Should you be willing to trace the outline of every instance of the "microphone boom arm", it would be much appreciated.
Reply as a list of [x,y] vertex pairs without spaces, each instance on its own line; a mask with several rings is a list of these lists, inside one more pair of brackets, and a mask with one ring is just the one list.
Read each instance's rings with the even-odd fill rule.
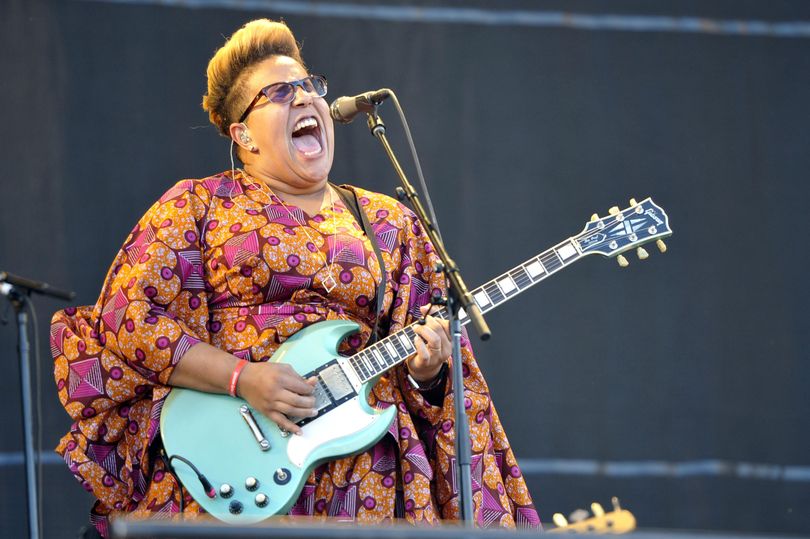
[[[378,139],[383,146],[400,180],[403,187],[397,189],[400,200],[407,198],[417,216],[421,221],[427,235],[441,261],[448,284],[447,311],[449,315],[452,349],[452,382],[454,395],[464,395],[463,374],[461,356],[461,337],[460,308],[465,310],[480,338],[485,341],[491,334],[478,306],[474,301],[462,278],[455,262],[450,258],[438,233],[398,161],[385,135],[385,128],[376,106],[368,113],[368,126],[373,136]],[[457,458],[456,465],[459,481],[458,486],[460,517],[465,527],[470,528],[474,527],[474,508],[472,498],[471,469],[471,457],[472,453],[468,422],[463,398],[455,398],[454,402],[455,416],[455,443]]]
[[449,281],[450,294],[455,294],[460,306],[464,309],[481,340],[488,340],[492,334],[478,306],[464,282],[457,265],[447,252],[441,239],[423,207],[418,195],[409,181],[398,161],[385,135],[385,126],[375,107],[373,111],[368,112],[368,125],[371,132],[382,144],[402,184],[402,191],[425,228],[428,236],[444,266],[443,270]]

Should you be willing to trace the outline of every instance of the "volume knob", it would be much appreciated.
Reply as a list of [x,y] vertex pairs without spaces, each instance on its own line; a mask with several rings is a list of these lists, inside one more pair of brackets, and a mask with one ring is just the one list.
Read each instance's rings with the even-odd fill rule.
[[255,491],[259,486],[259,481],[254,477],[247,477],[245,480],[245,488],[249,491]]
[[255,505],[258,507],[264,507],[268,505],[269,501],[269,500],[268,496],[262,493],[258,493],[254,498]]
[[243,510],[243,504],[237,500],[232,500],[229,505],[229,509],[230,513],[235,514],[240,514]]
[[219,491],[221,497],[226,499],[231,497],[233,495],[234,491],[232,486],[226,483],[220,486]]

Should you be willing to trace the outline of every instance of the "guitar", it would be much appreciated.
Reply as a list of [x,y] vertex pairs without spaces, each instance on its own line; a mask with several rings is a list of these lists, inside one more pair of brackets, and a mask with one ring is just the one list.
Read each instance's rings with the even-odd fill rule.
[[[304,378],[319,377],[315,391],[317,416],[310,418],[290,418],[304,430],[302,436],[292,436],[239,398],[181,388],[173,388],[163,405],[160,420],[160,430],[165,451],[173,462],[175,474],[200,506],[214,517],[229,523],[249,524],[287,512],[296,500],[312,470],[320,463],[364,450],[376,443],[388,430],[396,411],[394,407],[376,411],[367,404],[368,395],[379,376],[415,353],[413,342],[415,334],[410,326],[388,336],[352,356],[340,356],[336,349],[342,339],[358,330],[357,323],[341,320],[321,322],[305,328],[283,343],[268,361],[289,363]],[[617,256],[621,266],[627,263],[621,253],[636,248],[640,259],[648,256],[640,245],[656,240],[660,251],[667,249],[660,239],[672,234],[665,212],[648,198],[621,211],[617,207],[611,208],[610,215],[600,219],[595,214],[582,231],[472,291],[474,299],[484,314],[586,255]],[[449,315],[443,308],[432,316],[445,319]],[[461,310],[460,319],[464,325],[470,318]]]
[[[630,511],[621,508],[617,497],[613,497],[612,502],[614,509],[606,514],[601,504],[595,502],[590,505],[593,516],[587,517],[587,511],[580,509],[576,511],[567,519],[560,513],[553,514],[553,522],[558,527],[546,530],[549,533],[582,533],[619,534],[628,533],[636,529],[636,518]],[[579,520],[575,520],[571,517],[580,516],[584,517]]]

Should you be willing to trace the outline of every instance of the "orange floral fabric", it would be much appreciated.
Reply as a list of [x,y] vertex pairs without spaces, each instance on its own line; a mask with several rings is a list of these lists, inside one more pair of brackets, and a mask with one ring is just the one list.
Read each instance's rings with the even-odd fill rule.
[[[249,361],[266,361],[281,343],[306,326],[330,319],[347,319],[359,323],[361,331],[342,342],[341,353],[351,354],[363,348],[376,318],[376,292],[382,275],[372,245],[349,210],[339,201],[314,216],[282,202],[240,174],[223,173],[201,180],[183,180],[166,192],[138,222],[114,260],[96,305],[57,311],[52,321],[51,340],[58,397],[74,422],[56,449],[81,484],[98,498],[90,519],[105,536],[110,516],[122,513],[149,516],[195,515],[202,512],[160,457],[159,417],[172,371],[185,352],[202,340]],[[459,518],[455,470],[453,394],[449,375],[442,405],[434,406],[408,384],[402,364],[378,380],[369,402],[378,407],[396,406],[398,412],[388,434],[368,451],[320,465],[309,479],[290,514],[339,518],[378,524],[400,517],[413,524]],[[479,526],[540,527],[539,518],[468,342],[464,338],[462,354],[466,407],[472,438],[472,476],[476,522]],[[444,292],[444,279],[433,271],[437,259],[414,213],[389,197],[352,187],[372,225],[388,273],[384,305],[378,324],[387,333],[410,325],[432,294]]]

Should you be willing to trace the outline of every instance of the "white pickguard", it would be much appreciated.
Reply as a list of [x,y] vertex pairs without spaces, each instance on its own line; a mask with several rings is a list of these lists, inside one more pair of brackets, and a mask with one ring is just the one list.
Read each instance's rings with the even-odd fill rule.
[[359,397],[355,397],[306,425],[302,428],[303,434],[299,436],[294,435],[289,437],[287,445],[287,457],[292,464],[300,468],[304,466],[309,455],[317,448],[325,443],[351,435],[363,430],[381,417],[377,414],[369,414],[360,407]]

